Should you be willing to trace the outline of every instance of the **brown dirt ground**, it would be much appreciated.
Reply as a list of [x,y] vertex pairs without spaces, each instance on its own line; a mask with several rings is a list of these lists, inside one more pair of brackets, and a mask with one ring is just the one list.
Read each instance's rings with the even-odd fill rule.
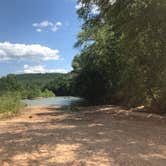
[[142,116],[139,116],[121,108],[113,106],[104,106],[100,107],[90,107],[82,108],[80,112],[63,111],[58,107],[34,107],[25,109],[20,116],[0,122],[0,166],[166,166],[166,122],[165,117],[158,117],[139,113]]

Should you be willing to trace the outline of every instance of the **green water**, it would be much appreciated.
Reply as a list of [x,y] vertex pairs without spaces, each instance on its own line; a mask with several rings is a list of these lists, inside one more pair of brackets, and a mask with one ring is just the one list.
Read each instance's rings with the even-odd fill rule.
[[58,106],[73,105],[81,105],[79,104],[84,103],[83,99],[76,97],[53,97],[49,98],[42,98],[30,100],[28,99],[22,101],[29,106]]

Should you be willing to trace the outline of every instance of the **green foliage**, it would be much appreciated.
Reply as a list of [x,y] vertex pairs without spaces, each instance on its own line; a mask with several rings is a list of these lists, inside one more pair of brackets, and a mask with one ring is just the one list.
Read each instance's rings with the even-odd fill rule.
[[[82,30],[78,35],[78,40],[75,46],[77,47],[81,47],[80,55],[76,56],[73,61],[73,69],[74,67],[73,76],[75,93],[92,100],[116,104],[118,103],[130,106],[136,106],[142,104],[158,112],[164,112],[166,109],[166,103],[164,100],[166,97],[166,57],[165,55],[166,49],[165,45],[166,41],[166,35],[165,31],[166,27],[166,13],[165,15],[166,7],[166,2],[162,0],[117,0],[113,3],[109,0],[78,0],[78,4],[80,1],[83,5],[78,11],[78,15],[83,21]],[[100,12],[95,14],[93,11],[94,4],[98,7]]]
[[63,76],[65,74],[27,74],[23,75],[9,75],[0,79],[0,118],[7,117],[11,116],[15,114],[23,107],[23,103],[21,103],[21,99],[31,99],[39,97],[52,97],[56,95],[51,91],[46,88],[47,87],[44,88],[45,85],[56,78],[57,79]]
[[1,95],[3,91],[7,92],[5,91],[12,91],[10,90],[14,91],[18,91],[21,87],[21,85],[16,77],[16,75],[9,75],[6,77],[4,77],[0,79],[0,89]]
[[53,92],[47,89],[45,89],[42,93],[41,91],[41,96],[46,98],[49,97],[54,97],[55,95]]
[[24,107],[24,105],[25,104],[21,103],[21,97],[19,93],[6,92],[6,94],[1,96],[0,97],[0,119],[6,117],[12,116],[19,112],[20,109]]
[[26,88],[27,86],[31,88],[33,86],[35,86],[39,88],[40,89],[41,89],[47,84],[55,79],[60,78],[64,76],[64,74],[58,73],[48,73],[44,74],[24,74],[16,75],[17,80]]
[[39,90],[41,89],[35,88],[31,89],[26,91],[27,96],[25,97],[28,99],[33,99],[39,97],[43,96],[42,95],[41,91]]
[[44,88],[45,88],[51,91],[58,96],[69,96],[73,94],[72,91],[73,87],[72,89],[72,82],[73,78],[72,74],[68,73],[70,74],[67,74],[59,78],[54,79],[54,80],[47,84]]
[[31,99],[41,97],[52,97],[56,95],[65,96],[71,95],[72,93],[72,86],[71,88],[72,80],[72,75],[70,74],[63,74],[55,73],[53,74],[29,74],[13,75],[9,75],[0,79],[0,96],[3,95],[5,95],[7,91],[9,91],[13,93],[19,93],[22,100],[23,99]]
[[[31,99],[39,97],[52,97],[56,95],[51,91],[48,89],[46,85],[48,85],[52,82],[56,82],[54,83],[56,84],[52,86],[60,86],[57,81],[53,81],[55,80],[53,79],[59,80],[63,80],[61,79],[66,77],[64,77],[65,75],[63,74],[56,73],[52,74],[29,74],[13,75],[9,75],[0,79],[0,96],[8,91],[15,93],[15,92],[19,93],[22,99]],[[65,90],[61,89],[63,90],[63,94],[65,94]],[[66,81],[66,85],[67,87],[67,83]],[[62,83],[64,82],[62,81],[61,81]],[[57,82],[57,85],[56,83]]]

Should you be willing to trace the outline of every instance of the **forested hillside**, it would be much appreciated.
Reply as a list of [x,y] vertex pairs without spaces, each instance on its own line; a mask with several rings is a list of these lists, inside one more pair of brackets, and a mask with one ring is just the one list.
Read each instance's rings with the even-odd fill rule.
[[151,110],[158,112],[165,112],[166,108],[166,104],[165,100],[166,96],[166,1],[162,0],[84,0],[77,0],[80,7],[77,12],[79,17],[83,22],[81,31],[78,35],[78,40],[74,47],[80,47],[81,51],[80,54],[76,55],[73,61],[75,91],[81,96],[89,99],[89,100],[101,103],[108,103],[132,106],[144,105]]
[[16,77],[18,80],[19,81],[23,83],[24,84],[29,83],[33,84],[37,84],[39,87],[43,87],[47,84],[55,79],[57,79],[62,77],[66,74],[58,73],[50,73],[42,74],[38,73],[40,74],[22,74],[16,75]]
[[8,92],[16,92],[20,93],[21,97],[24,98],[46,97],[49,97],[49,89],[51,97],[53,92],[54,92],[55,96],[57,91],[57,95],[68,95],[69,93],[69,89],[66,89],[68,80],[68,74],[54,73],[50,74],[26,74],[14,75],[12,74],[5,77],[2,77],[0,80],[0,89],[1,95],[4,94],[6,94]]

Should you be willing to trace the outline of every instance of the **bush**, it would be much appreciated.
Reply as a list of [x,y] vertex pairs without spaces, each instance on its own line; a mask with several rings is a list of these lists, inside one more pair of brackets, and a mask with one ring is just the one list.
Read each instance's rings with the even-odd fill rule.
[[51,91],[50,91],[47,89],[46,89],[41,93],[41,97],[47,97],[45,98],[50,97],[54,97],[56,95]]
[[24,105],[25,104],[21,103],[21,97],[19,93],[17,93],[7,92],[7,93],[1,96],[0,97],[0,118],[8,116],[14,115],[19,112],[20,109],[24,107]]

